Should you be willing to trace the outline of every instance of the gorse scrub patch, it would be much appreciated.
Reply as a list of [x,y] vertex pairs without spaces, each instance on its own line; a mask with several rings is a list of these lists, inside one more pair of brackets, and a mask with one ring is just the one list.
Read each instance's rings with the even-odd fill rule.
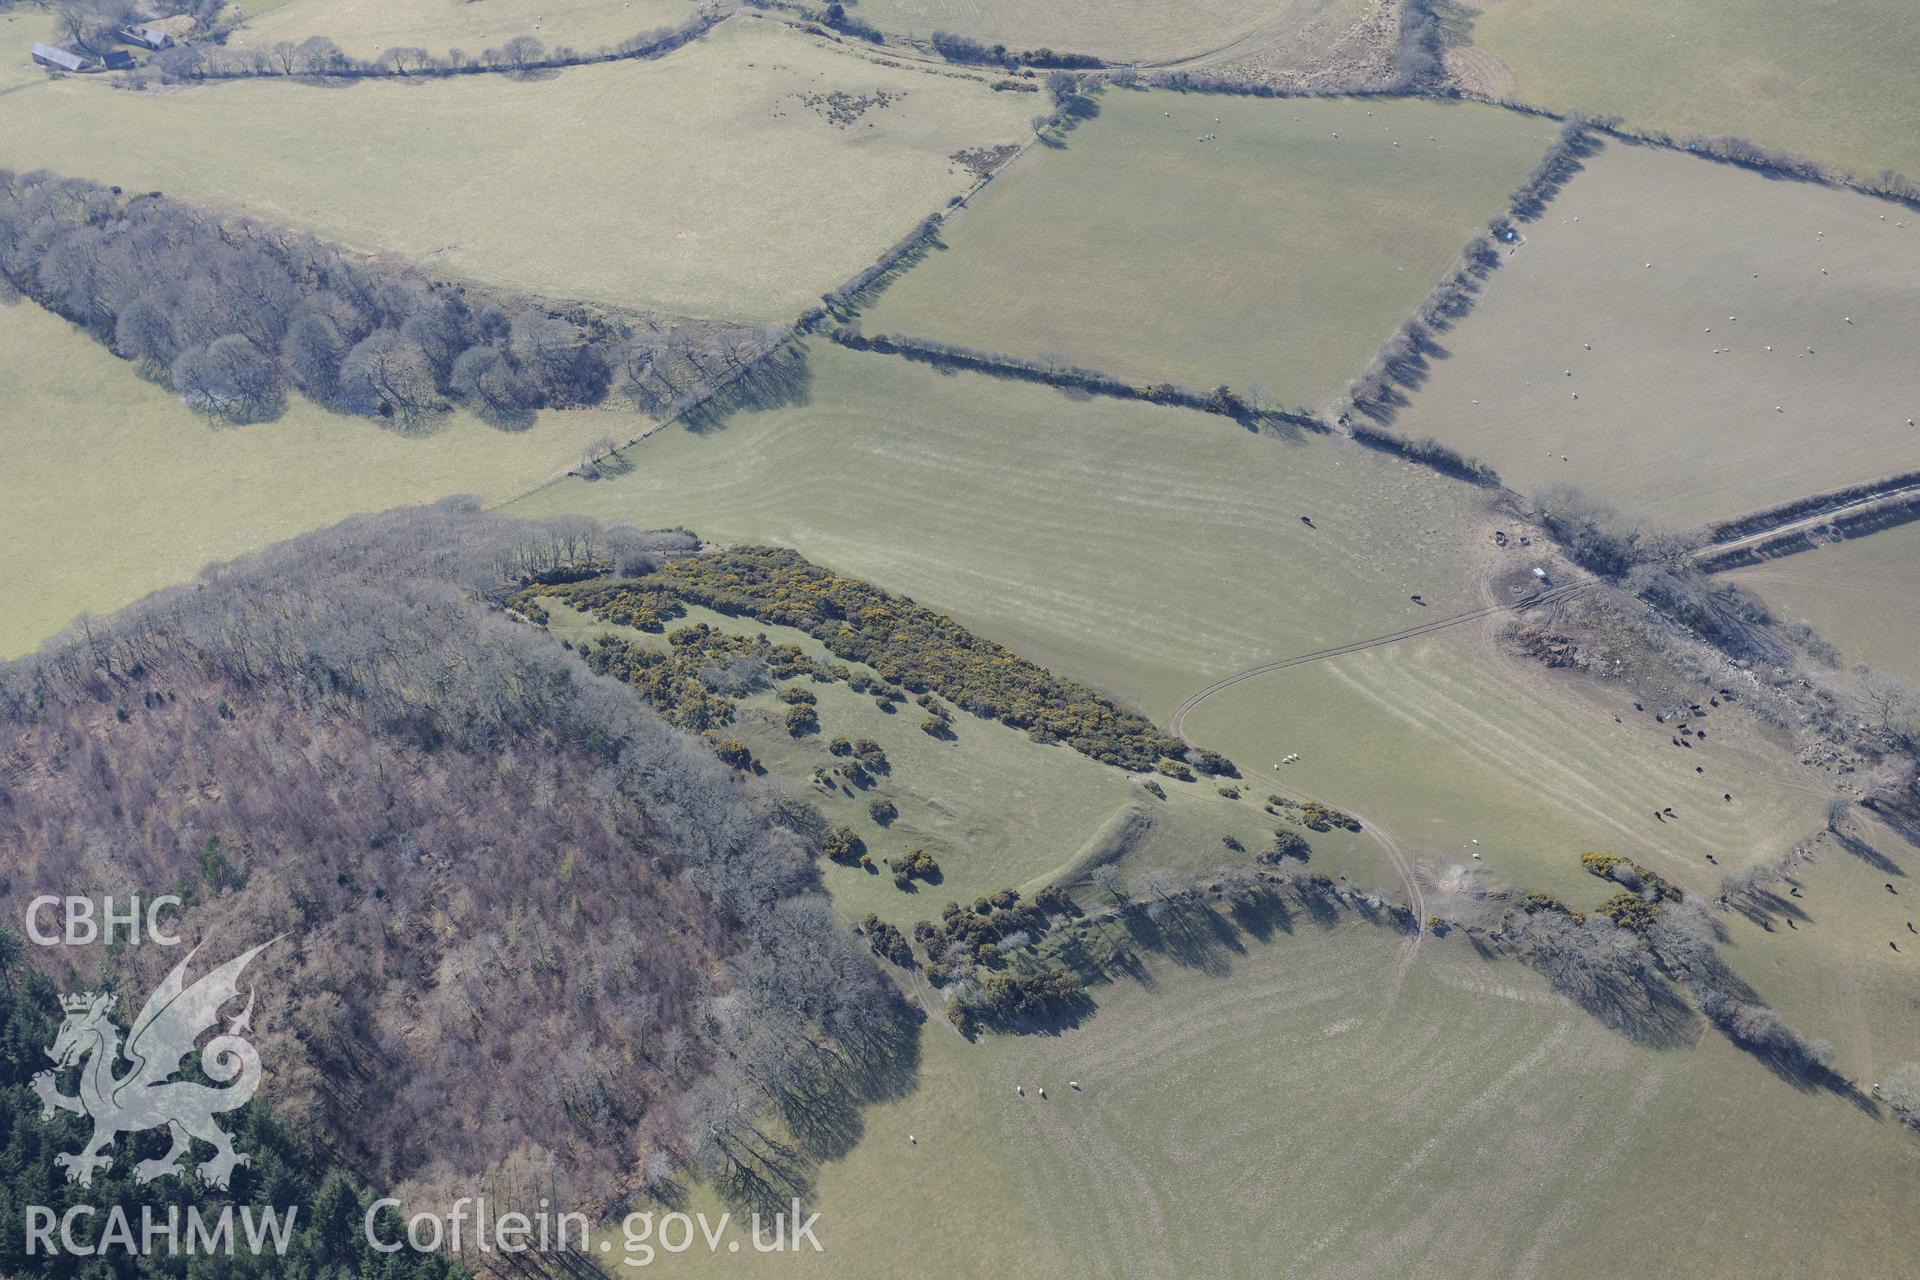
[[1581,864],[1590,874],[1616,882],[1624,887],[1596,909],[1600,915],[1644,938],[1661,912],[1663,903],[1680,901],[1684,891],[1661,875],[1625,857],[1589,852],[1581,856]]
[[[659,616],[664,602],[680,601],[803,631],[821,641],[837,657],[869,666],[884,679],[917,694],[935,692],[961,709],[1026,731],[1041,742],[1064,742],[1096,760],[1132,769],[1152,768],[1159,760],[1184,756],[1186,747],[1141,716],[1084,686],[1060,677],[965,628],[948,617],[858,579],[837,575],[785,549],[745,548],[679,558],[637,579],[616,583],[587,583],[550,589],[570,603],[611,621],[615,612]],[[632,645],[618,648],[628,669],[659,666],[659,657],[638,658]],[[588,656],[601,670],[613,670],[605,642]],[[1228,768],[1224,760],[1207,754],[1201,767]]]
[[[774,680],[806,676],[822,679],[838,678],[834,672],[804,655],[794,646],[778,646],[700,624],[670,633],[665,651],[609,634],[583,641],[579,650],[590,669],[626,682],[669,723],[701,734],[733,722],[737,705],[735,696],[751,683],[750,672],[761,670]],[[811,702],[796,702],[790,708],[813,719]]]

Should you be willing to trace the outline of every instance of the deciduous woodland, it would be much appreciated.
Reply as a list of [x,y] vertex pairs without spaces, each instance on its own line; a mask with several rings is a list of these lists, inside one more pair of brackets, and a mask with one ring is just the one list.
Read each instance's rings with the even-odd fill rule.
[[[1920,1219],[1920,25],[1895,0],[0,0],[0,1274],[50,1280],[593,1280],[657,1264],[677,1277],[1885,1276],[1911,1272]],[[198,1130],[90,1133],[113,1054],[156,1062],[133,1017],[188,948],[46,938],[37,900],[169,896],[172,929],[197,948],[190,975],[261,947],[241,991],[217,1011],[257,1049],[228,1118],[234,1153]],[[42,1258],[25,1248],[27,1207],[298,1209],[285,1257]],[[561,1208],[592,1224],[587,1254],[375,1253],[361,1231],[374,1196],[449,1223]],[[818,1218],[817,1256],[760,1247],[770,1213]],[[231,1047],[177,1058],[190,1097]]]
[[[222,954],[283,934],[258,963],[262,1058],[274,1064],[266,1101],[354,1175],[429,1200],[510,1168],[578,1201],[603,1204],[690,1161],[742,1195],[784,1195],[794,1175],[760,1161],[749,1119],[766,1106],[853,1107],[853,1081],[893,1070],[905,1007],[816,889],[817,816],[745,780],[536,628],[512,620],[488,598],[529,555],[594,555],[619,536],[581,523],[541,528],[445,506],[360,519],[220,569],[0,669],[0,843],[12,850],[0,895],[15,920],[33,895],[176,891],[188,900],[184,930]],[[178,957],[151,948],[88,952],[79,969],[128,993],[146,992]]]
[[277,418],[290,391],[337,410],[413,430],[456,403],[503,427],[524,426],[536,409],[596,405],[615,392],[650,412],[677,413],[746,369],[779,339],[773,331],[542,301],[432,279],[399,259],[362,257],[316,238],[150,193],[132,194],[85,179],[0,171],[0,288],[26,296],[71,321],[209,417],[234,424]]

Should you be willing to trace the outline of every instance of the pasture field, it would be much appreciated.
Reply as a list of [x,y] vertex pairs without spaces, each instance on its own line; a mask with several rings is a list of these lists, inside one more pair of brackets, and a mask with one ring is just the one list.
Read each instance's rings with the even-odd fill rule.
[[7,461],[0,478],[0,654],[11,657],[33,649],[81,612],[109,612],[157,588],[190,580],[209,562],[227,559],[357,514],[464,493],[502,497],[575,464],[583,444],[604,434],[637,434],[649,424],[637,415],[592,411],[544,414],[527,432],[502,432],[461,414],[425,438],[406,438],[362,418],[333,415],[295,396],[279,421],[234,428],[213,427],[63,320],[27,302],[0,308],[0,422],[5,424]]
[[456,47],[474,54],[523,34],[537,38],[550,50],[565,45],[584,52],[618,43],[644,31],[686,20],[700,10],[694,0],[525,0],[287,0],[263,12],[246,15],[225,42],[233,48],[265,48],[282,41],[299,42],[314,35],[330,38],[349,56],[372,57],[395,46],[420,46],[439,56]]
[[1780,619],[1808,621],[1824,640],[1838,648],[1842,665],[1862,664],[1920,682],[1920,576],[1920,524],[1907,524],[1727,572],[1726,579],[1756,592]]
[[576,512],[651,526],[684,525],[713,540],[789,545],[817,562],[917,598],[1034,661],[1099,688],[1162,720],[1202,683],[1257,662],[1398,630],[1429,617],[1478,607],[1461,556],[1481,494],[1421,468],[1332,439],[1285,440],[1254,435],[1221,416],[1106,399],[1072,399],[1051,388],[969,373],[948,375],[899,358],[812,343],[803,404],[737,415],[705,435],[670,427],[625,455],[632,468],[613,480],[557,482],[508,506],[512,514]]
[[882,67],[772,21],[739,16],[661,60],[595,65],[527,81],[494,75],[405,83],[374,81],[325,88],[276,80],[248,80],[132,94],[98,80],[48,81],[0,99],[0,163],[21,170],[37,167],[243,210],[366,249],[399,252],[429,268],[529,292],[755,322],[789,320],[974,181],[953,151],[1023,140],[1034,96],[992,92],[973,80]]
[[1731,943],[1722,951],[1739,974],[1760,991],[1791,1025],[1834,1043],[1837,1069],[1867,1087],[1893,1065],[1920,1060],[1920,937],[1907,928],[1909,920],[1920,929],[1920,908],[1913,899],[1920,891],[1920,849],[1856,808],[1844,827],[1844,839],[1823,841],[1813,860],[1790,869],[1791,881],[1773,884],[1764,896],[1748,901],[1749,910],[1725,915]]
[[1373,8],[1373,0],[1286,0],[1279,4],[1260,4],[1245,0],[1202,0],[1184,5],[1165,0],[1062,0],[1040,6],[1013,0],[860,0],[847,6],[848,13],[889,33],[925,39],[939,30],[1021,50],[1043,48],[1089,54],[1116,61],[1153,64],[1192,58],[1247,44],[1285,44],[1309,55],[1352,27]]
[[1472,53],[1491,60],[1475,87],[1503,92],[1526,102],[1622,115],[1633,125],[1684,135],[1739,135],[1768,147],[1797,151],[1868,177],[1888,168],[1920,175],[1920,100],[1911,91],[1911,69],[1920,55],[1920,34],[1910,8],[1893,0],[1832,0],[1813,6],[1794,0],[1696,0],[1683,6],[1636,0],[1597,5],[1577,0],[1483,0],[1471,25]]
[[[919,709],[909,706],[890,714],[842,683],[808,684],[817,699],[821,732],[795,740],[784,727],[784,707],[770,690],[741,699],[739,719],[726,732],[746,743],[771,774],[817,807],[829,821],[857,831],[877,865],[912,848],[925,848],[942,867],[943,880],[903,893],[888,875],[822,862],[821,871],[838,907],[852,921],[873,913],[909,932],[914,921],[936,917],[940,905],[1014,887],[1029,895],[1050,883],[1063,882],[1089,905],[1106,900],[1086,879],[1095,862],[1112,862],[1131,872],[1158,868],[1199,875],[1246,862],[1269,845],[1281,822],[1260,810],[1267,791],[1258,777],[1247,780],[1239,801],[1217,795],[1219,780],[1158,778],[1166,799],[1155,798],[1124,771],[1091,760],[1066,747],[1036,744],[1023,733],[986,719],[959,714],[951,741],[938,741],[919,730]],[[1392,893],[1394,880],[1368,836],[1300,831],[1312,845],[1311,869]],[[839,735],[879,742],[892,767],[867,790],[822,791],[810,782],[816,768],[837,765],[826,744]],[[830,658],[818,641],[798,630],[733,619],[694,605],[666,630],[701,623],[801,647],[816,658]],[[666,638],[600,622],[556,602],[550,609],[553,633],[574,640],[603,632],[665,648]],[[900,815],[883,828],[872,819],[866,802],[880,796],[894,802]],[[1222,843],[1230,835],[1245,847],[1237,854]]]
[[1284,404],[1319,406],[1334,398],[1455,262],[1465,242],[1504,207],[1506,195],[1538,161],[1553,135],[1554,123],[1484,106],[1366,100],[1265,100],[1113,90],[1097,97],[1101,114],[1066,137],[1064,151],[1036,149],[1012,164],[941,233],[946,245],[894,280],[860,319],[868,333],[903,332],[1029,357],[1049,354],[1136,380],[1267,388]]
[[1686,526],[1920,466],[1920,391],[1912,376],[1912,334],[1920,329],[1920,214],[1886,202],[1810,184],[1788,182],[1667,151],[1615,143],[1588,160],[1487,282],[1477,308],[1439,341],[1448,349],[1393,425],[1405,434],[1434,436],[1495,466],[1508,485],[1526,493],[1551,480],[1571,482],[1634,515]]
[[[1592,892],[1577,855],[1587,850],[1627,855],[1694,892],[1713,894],[1727,869],[1773,859],[1821,827],[1831,779],[1794,763],[1789,748],[1741,710],[1712,711],[1705,722],[1709,739],[1692,750],[1672,746],[1673,730],[1634,708],[1634,693],[1596,682],[1550,677],[1530,659],[1508,658],[1474,625],[1263,676],[1232,687],[1200,706],[1186,721],[1189,734],[1238,760],[1276,760],[1289,751],[1302,756],[1280,774],[1290,786],[1381,824],[1434,881],[1450,866],[1479,867],[1505,885],[1575,896]],[[1678,816],[1666,821],[1653,815],[1669,806]]]
[[[817,561],[915,597],[1040,663],[1109,691],[1163,722],[1183,699],[1213,679],[1263,662],[1377,636],[1481,607],[1478,491],[1335,439],[1261,439],[1217,416],[1108,400],[1071,401],[1052,390],[821,345],[812,349],[805,405],[736,416],[711,434],[662,431],[626,453],[632,469],[614,480],[556,482],[509,506],[524,515],[576,512],[649,526],[684,525],[711,539],[790,545]],[[1381,823],[1430,877],[1483,845],[1486,864],[1512,886],[1568,888],[1585,880],[1574,855],[1591,848],[1630,854],[1692,888],[1711,888],[1720,876],[1704,855],[1742,861],[1771,858],[1820,825],[1827,780],[1796,773],[1787,751],[1729,715],[1710,752],[1675,750],[1650,722],[1613,725],[1631,695],[1580,696],[1463,628],[1418,641],[1263,676],[1203,704],[1186,725],[1195,740],[1231,755],[1260,792],[1272,780]],[[1651,813],[1671,804],[1686,821],[1658,824]],[[1304,758],[1276,772],[1270,766],[1295,751]]]
[[34,42],[47,40],[53,30],[54,16],[50,11],[35,7],[14,7],[0,10],[0,41],[4,41],[4,51],[0,51],[0,98],[20,89],[44,83],[48,74],[45,69],[32,62],[28,50]]
[[[1801,1094],[1713,1032],[1687,1025],[1668,1049],[1640,1046],[1566,1005],[1526,968],[1477,958],[1463,941],[1428,942],[1402,983],[1385,981],[1400,940],[1357,922],[1324,926],[1296,916],[1287,930],[1221,947],[1214,967],[1149,956],[1146,982],[1100,989],[1101,1011],[1057,1035],[989,1036],[969,1046],[934,1015],[922,1030],[918,1088],[863,1111],[860,1144],[818,1176],[819,1255],[654,1254],[653,1267],[672,1275],[780,1273],[863,1277],[967,1274],[1163,1277],[1202,1275],[1360,1277],[1394,1273],[1559,1276],[1575,1258],[1579,1275],[1898,1274],[1909,1183],[1920,1166],[1920,1146],[1832,1094]],[[716,1216],[725,1206],[701,1187],[686,1207]]]

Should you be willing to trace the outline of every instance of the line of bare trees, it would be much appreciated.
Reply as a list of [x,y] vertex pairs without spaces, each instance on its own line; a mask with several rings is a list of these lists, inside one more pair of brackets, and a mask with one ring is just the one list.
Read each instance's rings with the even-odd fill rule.
[[1343,428],[1356,442],[1380,452],[1389,453],[1479,486],[1491,488],[1501,487],[1502,482],[1496,470],[1477,456],[1466,454],[1432,436],[1411,438],[1369,423],[1348,418]]
[[836,327],[830,335],[834,341],[851,349],[889,354],[943,367],[961,368],[1098,395],[1187,408],[1229,417],[1252,428],[1266,422],[1326,432],[1330,428],[1309,409],[1281,407],[1264,388],[1256,387],[1243,394],[1224,384],[1209,391],[1200,391],[1167,382],[1136,384],[1105,372],[1046,357],[1036,359],[901,334],[865,336],[856,323]]
[[1800,497],[1715,524],[1707,531],[1711,542],[1728,541],[1831,508],[1867,499],[1879,494],[1906,487],[1920,485],[1920,471],[1907,471],[1878,480]]
[[523,427],[540,408],[596,405],[617,389],[644,409],[665,416],[698,402],[709,389],[730,380],[779,343],[784,332],[545,303],[432,280],[401,260],[361,257],[313,237],[153,194],[130,195],[88,180],[0,171],[0,288],[23,294],[71,321],[209,417],[236,424],[276,418],[292,389],[330,408],[412,429],[457,404],[500,426]]
[[[1696,897],[1686,896],[1655,909],[1644,935],[1599,916],[1585,916],[1559,905],[1511,913],[1494,937],[1547,977],[1555,990],[1612,1028],[1643,1044],[1664,1048],[1691,1042],[1696,1010],[1737,1045],[1799,1088],[1823,1088],[1848,1096],[1858,1096],[1857,1088],[1832,1070],[1833,1046],[1825,1040],[1809,1039],[1792,1027],[1726,964],[1718,949],[1727,934]],[[1680,992],[1692,997],[1691,1009]]]
[[1706,549],[1696,562],[1702,570],[1716,573],[1823,546],[1842,537],[1856,537],[1920,520],[1920,492],[1837,514],[1817,524],[1785,530],[1760,540],[1724,550]]
[[1798,152],[1765,146],[1738,135],[1676,135],[1662,129],[1631,126],[1616,114],[1563,113],[1541,106],[1454,89],[1452,95],[1535,117],[1567,121],[1580,120],[1595,133],[1626,142],[1642,144],[1727,163],[1776,176],[1849,189],[1914,208],[1920,208],[1920,184],[1898,171],[1885,167],[1870,177],[1863,177]]
[[1853,189],[1915,208],[1920,208],[1920,184],[1887,167],[1867,179],[1797,152],[1767,147],[1737,135],[1696,135],[1677,137],[1659,129],[1636,130],[1615,119],[1607,124],[1607,131],[1628,140],[1664,147],[1773,175]]
[[1091,55],[1042,48],[1014,51],[1003,43],[988,44],[979,39],[936,29],[930,37],[931,47],[947,61],[960,64],[998,66],[1013,70],[1024,66],[1048,69],[1092,69],[1106,66],[1104,61]]
[[302,41],[281,41],[263,48],[236,49],[196,42],[157,52],[143,64],[142,72],[164,82],[303,76],[343,78],[436,77],[501,73],[524,73],[609,62],[660,57],[700,37],[727,18],[725,10],[708,8],[682,23],[641,32],[617,44],[584,51],[564,45],[549,49],[535,36],[523,34],[477,52],[454,48],[440,55],[418,46],[394,46],[371,58],[349,57],[329,37],[315,36]]
[[[1435,336],[1452,328],[1474,308],[1484,282],[1500,265],[1499,245],[1519,238],[1514,223],[1537,220],[1547,204],[1598,145],[1584,117],[1569,118],[1526,179],[1510,193],[1507,211],[1489,222],[1487,232],[1470,239],[1453,269],[1430,293],[1411,317],[1385,342],[1368,367],[1349,386],[1347,396],[1355,411],[1385,424],[1408,402],[1408,393],[1424,383],[1430,361],[1442,352]],[[1410,442],[1382,429],[1367,430],[1368,443],[1448,464],[1442,468],[1465,473],[1483,483],[1498,482],[1491,469],[1432,441]]]

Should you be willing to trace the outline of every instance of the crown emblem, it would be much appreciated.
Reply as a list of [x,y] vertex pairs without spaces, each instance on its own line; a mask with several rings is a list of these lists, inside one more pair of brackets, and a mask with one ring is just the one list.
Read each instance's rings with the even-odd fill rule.
[[76,994],[65,996],[62,1001],[64,1010],[69,1013],[80,1012],[85,1012],[89,1010],[95,998],[94,992],[82,992]]

